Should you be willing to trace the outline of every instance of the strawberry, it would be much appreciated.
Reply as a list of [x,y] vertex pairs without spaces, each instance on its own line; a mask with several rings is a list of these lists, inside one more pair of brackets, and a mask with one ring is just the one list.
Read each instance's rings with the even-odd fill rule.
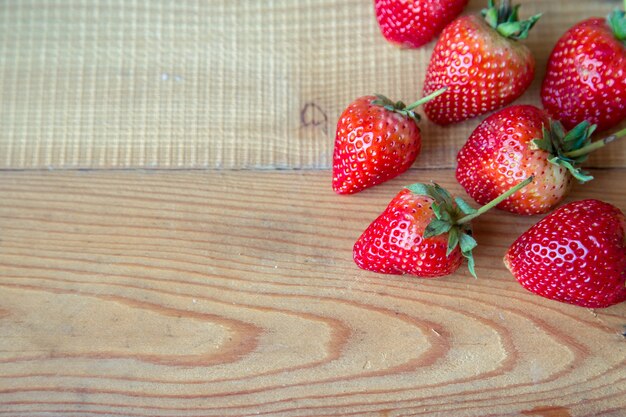
[[451,274],[458,269],[462,262],[463,257],[467,258],[470,272],[475,276],[473,252],[476,242],[472,237],[471,220],[490,209],[507,197],[531,182],[533,178],[529,178],[477,211],[460,198],[453,199],[448,191],[436,184],[413,184],[400,191],[384,211],[363,233],[355,243],[353,251],[354,261],[360,268],[384,274],[411,274],[419,277],[430,278]]
[[523,287],[534,293],[550,299],[591,308],[604,308],[626,300],[626,220],[623,213],[615,206],[597,200],[589,199],[566,204],[546,217],[519,237],[508,250],[504,259],[505,264]]
[[617,125],[626,118],[626,12],[615,10],[608,19],[592,18],[578,23],[562,36],[551,53],[541,91],[541,98],[544,107],[552,117],[561,121],[566,128],[570,128],[585,120],[598,125],[600,131],[605,130]]
[[498,208],[517,214],[532,215],[548,212],[566,197],[575,178],[581,182],[589,181],[593,178],[576,166],[586,159],[588,153],[626,134],[626,129],[602,140],[591,143],[589,139],[595,128],[584,121],[566,134],[560,123],[550,120],[545,112],[533,106],[527,105],[518,105],[505,108],[495,113],[486,119],[475,129],[458,154],[457,161],[456,178],[470,196],[481,205],[499,195],[510,187],[531,175],[536,176],[533,184],[499,204]]
[[465,120],[505,106],[521,96],[534,79],[535,61],[529,49],[517,41],[525,38],[540,16],[539,14],[521,22],[518,17],[519,6],[511,7],[509,1],[503,0],[500,7],[496,8],[493,0],[489,0],[489,7],[482,12],[482,17],[477,15],[462,16],[454,21],[444,29],[434,49],[426,74],[424,91],[427,95],[445,86],[449,87],[448,93],[435,99],[425,105],[424,110],[429,119],[435,123],[445,125]]
[[339,194],[355,193],[393,178],[404,172],[413,164],[421,149],[421,136],[418,124],[420,117],[412,110],[445,91],[442,89],[408,106],[401,102],[393,102],[382,95],[359,97],[346,108],[338,121],[333,160],[333,173],[332,188]]
[[469,0],[375,0],[374,4],[376,17],[383,36],[390,42],[409,48],[417,48],[429,42],[448,24],[459,15],[467,4]]

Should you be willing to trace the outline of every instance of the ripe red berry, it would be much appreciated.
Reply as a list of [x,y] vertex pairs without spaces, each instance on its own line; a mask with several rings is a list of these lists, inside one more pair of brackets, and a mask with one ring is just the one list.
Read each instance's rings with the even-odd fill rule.
[[375,0],[374,4],[376,16],[381,32],[388,41],[409,48],[417,48],[429,42],[449,23],[462,12],[463,8],[467,5],[468,0]]
[[458,269],[462,262],[462,254],[458,246],[448,253],[448,234],[426,237],[424,235],[426,228],[436,218],[431,207],[435,200],[430,197],[413,193],[410,189],[405,188],[394,198],[386,209],[365,231],[354,245],[354,260],[359,267],[376,272],[388,274],[410,274],[426,278],[447,275]]
[[566,128],[572,128],[583,120],[597,125],[600,131],[611,128],[626,119],[626,17],[624,11],[614,11],[608,19],[592,18],[579,23],[566,32],[559,40],[551,53],[541,91],[542,104],[552,117],[561,121]]
[[591,308],[603,308],[626,301],[626,220],[623,213],[615,206],[596,200],[582,200],[565,205],[543,219],[518,238],[508,250],[504,259],[505,264],[522,286],[534,293],[550,299]]
[[357,99],[346,108],[338,121],[333,159],[333,173],[332,186],[335,192],[342,194],[356,193],[364,189],[384,182],[406,171],[414,162],[421,150],[421,134],[418,126],[419,116],[412,110],[446,90],[442,89],[408,106],[401,102],[394,102],[383,96],[365,96]]
[[500,201],[530,183],[533,178],[529,178],[493,201],[477,210],[472,208],[460,198],[453,199],[447,191],[436,184],[413,184],[399,192],[386,209],[363,233],[355,243],[353,253],[355,263],[362,269],[388,274],[409,274],[426,278],[437,277],[450,274],[460,267],[463,257],[467,258],[469,271],[475,276],[472,250],[477,244],[472,237],[470,221],[495,206]]
[[518,6],[512,8],[507,0],[498,8],[490,0],[489,7],[483,11],[483,16],[462,16],[446,27],[435,47],[427,70],[423,93],[428,94],[445,86],[449,87],[448,92],[426,104],[424,110],[430,120],[441,125],[445,125],[472,118],[507,105],[522,95],[532,82],[535,70],[535,61],[529,49],[518,41],[527,37],[529,31],[539,18],[539,14],[523,22],[518,19]]
[[561,202],[568,194],[574,179],[584,182],[593,178],[578,168],[590,152],[601,147],[619,137],[626,135],[625,130],[593,143],[589,140],[595,128],[584,121],[566,134],[561,124],[550,120],[545,112],[533,106],[520,105],[505,108],[495,113],[483,121],[473,132],[457,155],[456,178],[470,196],[480,204],[484,204],[502,193],[515,184],[531,175],[535,176],[535,182],[499,204],[498,208],[517,214],[530,215],[546,213]]

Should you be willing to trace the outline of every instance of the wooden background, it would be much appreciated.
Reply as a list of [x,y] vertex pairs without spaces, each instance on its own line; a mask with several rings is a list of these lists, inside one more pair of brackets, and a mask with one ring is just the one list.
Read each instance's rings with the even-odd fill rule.
[[[357,96],[379,92],[411,103],[420,97],[426,68],[434,43],[417,50],[400,50],[388,44],[379,33],[370,0],[207,0],[169,1],[117,0],[107,1],[77,0],[6,0],[0,3],[0,84],[2,103],[0,110],[0,168],[192,168],[253,169],[330,168],[335,124],[343,108]],[[522,16],[545,13],[526,42],[536,57],[538,73],[535,82],[518,103],[540,104],[538,92],[548,56],[555,42],[566,29],[585,16],[603,15],[623,3],[619,0],[585,1],[523,0]],[[477,124],[478,119],[445,129],[423,122],[424,142],[423,157],[416,162],[417,168],[452,168],[457,150]],[[626,158],[626,144],[622,143],[591,158],[591,166],[622,167]],[[471,0],[466,12],[479,12],[487,0]]]
[[[515,238],[540,218],[517,217],[495,210],[476,221],[477,281],[464,268],[450,277],[434,280],[378,275],[357,269],[351,258],[352,243],[403,185],[433,179],[463,197],[453,171],[456,152],[480,119],[443,129],[423,120],[424,148],[413,169],[401,177],[353,196],[336,196],[329,187],[335,121],[345,105],[359,95],[379,92],[408,101],[417,98],[433,43],[420,50],[399,50],[386,43],[378,32],[370,0],[28,1],[0,1],[0,416],[444,416],[625,416],[626,408],[626,304],[596,311],[542,299],[523,290],[503,267],[502,255]],[[538,73],[533,87],[517,102],[539,104],[538,88],[551,46],[567,27],[589,15],[605,15],[621,1],[523,1],[522,14],[546,13],[527,42],[537,57]],[[626,141],[595,153],[588,163],[596,178],[590,185],[577,185],[568,200],[597,197],[626,210]],[[472,0],[466,12],[477,12],[485,2]]]

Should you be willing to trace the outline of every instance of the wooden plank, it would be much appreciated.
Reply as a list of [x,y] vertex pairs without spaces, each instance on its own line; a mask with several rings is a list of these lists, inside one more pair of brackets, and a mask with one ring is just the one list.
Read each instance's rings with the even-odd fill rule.
[[[250,415],[287,416],[622,416],[626,405],[626,341],[622,335],[626,321],[626,304],[595,311],[542,299],[523,290],[506,271],[500,259],[513,239],[538,219],[491,212],[475,223],[479,280],[472,279],[466,270],[436,281],[379,275],[357,269],[351,259],[352,243],[401,186],[409,182],[435,180],[462,196],[450,170],[417,171],[354,196],[335,196],[329,188],[329,172],[69,172],[64,173],[0,172],[0,415],[246,416]],[[576,187],[570,199],[601,198],[626,210],[626,198],[620,185],[626,170],[596,171],[594,184]]]
[[[0,168],[330,168],[336,120],[346,105],[356,97],[377,92],[412,102],[419,96],[433,44],[418,50],[400,50],[387,43],[378,32],[371,0],[202,0],[159,2],[131,0],[102,1],[80,0],[57,1],[23,0],[2,2],[0,13]],[[525,0],[521,13],[527,16],[541,11],[545,14],[526,42],[537,57],[537,77],[534,84],[518,102],[538,104],[538,90],[550,50],[560,35],[574,23],[590,15],[604,15],[622,3],[617,0],[594,2],[583,0],[559,1]],[[479,120],[474,120],[444,129],[423,121],[424,151],[416,166],[420,168],[454,167],[455,154]],[[626,144],[622,143],[591,158],[590,164],[597,167],[626,167]],[[472,0],[466,12],[475,13],[484,6],[487,0]]]

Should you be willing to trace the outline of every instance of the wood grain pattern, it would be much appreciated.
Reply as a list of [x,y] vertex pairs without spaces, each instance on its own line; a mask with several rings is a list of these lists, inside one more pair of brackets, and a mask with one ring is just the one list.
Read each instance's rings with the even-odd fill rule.
[[[596,312],[543,299],[524,291],[505,270],[501,258],[508,245],[538,218],[525,218],[492,211],[476,223],[478,281],[464,270],[442,280],[421,280],[359,271],[350,259],[353,241],[404,183],[434,180],[462,195],[451,171],[414,171],[396,180],[351,197],[336,196],[329,189],[329,172],[170,172],[70,172],[64,173],[0,172],[0,415],[14,416],[347,416],[623,416],[626,408],[626,339],[621,334],[626,324],[626,303]],[[577,186],[571,198],[599,197],[626,210],[626,199],[621,182],[626,170],[596,171],[593,185]]]
[[[379,33],[370,0],[200,0],[147,2],[140,0],[95,1],[91,0],[12,0],[0,2],[0,168],[330,168],[336,122],[342,110],[356,97],[377,92],[412,103],[420,94],[433,43],[419,50],[401,50],[388,44]],[[622,0],[523,0],[522,15],[527,16],[543,11],[544,15],[526,42],[538,60],[535,83],[518,102],[539,104],[538,91],[550,51],[560,35],[575,22],[592,15],[602,16],[622,4]],[[444,129],[423,121],[424,155],[415,165],[420,168],[451,168],[457,151],[480,120],[476,119]],[[614,143],[610,151],[602,151],[589,160],[596,167],[626,167],[626,143]],[[486,4],[486,0],[471,0],[466,13],[476,13]]]

